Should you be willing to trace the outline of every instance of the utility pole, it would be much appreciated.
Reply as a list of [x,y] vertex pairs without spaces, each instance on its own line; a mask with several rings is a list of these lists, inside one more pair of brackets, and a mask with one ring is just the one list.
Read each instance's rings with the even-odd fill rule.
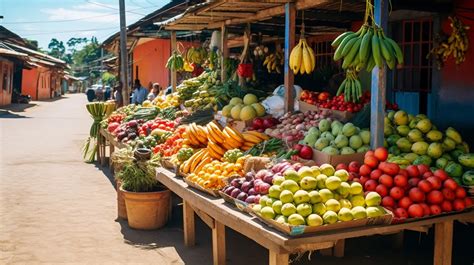
[[130,101],[129,97],[130,93],[129,94],[128,77],[128,62],[127,41],[127,37],[126,35],[127,31],[126,26],[125,9],[125,5],[124,0],[119,0],[120,18],[120,51],[121,73],[122,90],[123,104],[128,105]]

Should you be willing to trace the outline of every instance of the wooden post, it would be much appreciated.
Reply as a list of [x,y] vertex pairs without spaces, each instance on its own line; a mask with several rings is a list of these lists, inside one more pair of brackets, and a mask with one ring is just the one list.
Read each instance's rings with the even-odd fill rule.
[[296,13],[296,8],[295,3],[291,2],[285,4],[285,50],[284,71],[284,75],[285,97],[285,112],[292,111],[294,108],[294,100],[293,96],[294,80],[294,75],[292,71],[289,66],[289,56],[295,44],[295,35]]
[[212,235],[213,257],[213,264],[216,265],[225,265],[226,261],[226,252],[225,231],[225,225],[217,221],[214,221],[214,226],[212,229]]
[[195,245],[195,224],[194,211],[190,204],[187,201],[183,200],[183,220],[184,240],[185,246],[190,247]]
[[270,250],[269,253],[269,265],[288,265],[289,263],[289,254],[287,253],[279,253],[272,250]]
[[[176,52],[177,46],[176,35],[176,31],[171,31],[171,52],[172,54],[175,50]],[[171,83],[173,91],[174,92],[176,91],[177,81],[177,72],[174,70],[172,70],[171,73]]]
[[453,229],[453,221],[449,220],[441,223],[436,223],[435,225],[434,256],[434,260],[433,265],[451,265],[452,259],[452,251]]
[[[386,90],[386,65],[384,64],[382,68],[374,67],[372,72],[371,87],[371,121],[370,125],[371,139],[371,145],[372,149],[383,146],[384,142],[384,118],[385,112]],[[374,10],[375,22],[386,31],[387,30],[388,10],[388,0],[374,0]]]
[[340,239],[339,241],[338,239],[334,246],[333,251],[333,255],[336,257],[340,258],[344,257],[345,241],[345,239]]
[[227,37],[227,30],[225,26],[225,24],[224,23],[221,27],[221,73],[221,81],[224,82],[226,81],[228,77],[225,75],[227,75],[225,67],[225,62],[228,57],[229,52],[228,48]]

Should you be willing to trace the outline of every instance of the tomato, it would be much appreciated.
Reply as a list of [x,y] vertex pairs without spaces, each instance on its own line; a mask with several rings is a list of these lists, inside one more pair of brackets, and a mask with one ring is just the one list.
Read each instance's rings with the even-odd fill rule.
[[420,181],[422,179],[418,178],[410,178],[408,181],[409,186],[412,187],[416,187]]
[[409,195],[410,199],[414,202],[423,202],[425,199],[425,193],[421,190],[420,189],[415,187],[416,188],[411,188],[409,191]]
[[460,199],[464,199],[467,195],[465,189],[462,187],[458,186],[455,191],[456,198]]
[[437,176],[438,177],[443,181],[447,180],[449,177],[447,173],[442,169],[438,169],[434,172],[434,176]]
[[443,201],[441,204],[441,209],[442,207],[443,212],[451,212],[453,210],[453,206],[451,202],[447,201]]
[[451,201],[455,200],[456,196],[453,190],[447,188],[443,188],[442,191],[442,192],[444,199]]
[[423,217],[424,211],[422,206],[418,204],[413,204],[409,206],[408,211],[409,216],[413,218],[418,218]]
[[430,207],[425,203],[421,203],[419,204],[423,209],[423,216],[429,216],[431,212],[430,209]]
[[375,191],[377,186],[377,182],[375,181],[376,180],[370,179],[366,181],[364,185],[364,190],[367,191]]
[[442,192],[438,190],[432,190],[432,191],[428,193],[427,197],[427,201],[431,204],[439,204],[443,202],[444,198]]
[[403,219],[408,218],[408,214],[406,210],[403,208],[398,208],[396,209],[395,209],[394,213],[397,218]]
[[423,164],[419,164],[418,166],[417,164],[417,167],[421,175],[422,175],[426,172],[430,171],[430,170],[429,166]]
[[398,203],[398,206],[402,208],[406,209],[410,208],[408,207],[413,204],[412,200],[408,197],[404,197],[400,199]]
[[408,176],[413,178],[415,177],[419,177],[420,175],[420,173],[418,167],[415,165],[410,165],[406,167],[406,170],[408,174]]
[[430,214],[432,215],[436,215],[441,214],[442,210],[440,206],[438,205],[431,205],[429,206],[430,208]]
[[404,195],[404,190],[399,187],[394,187],[390,189],[390,195],[393,199],[397,200],[401,199]]
[[383,147],[380,147],[376,149],[375,148],[374,155],[379,161],[386,161],[388,157],[388,153],[387,149]]
[[388,191],[387,187],[381,184],[380,184],[376,186],[375,191],[382,197],[384,197],[388,195]]
[[417,185],[420,190],[426,193],[430,192],[433,188],[431,183],[429,181],[425,180],[420,180]]
[[365,164],[371,167],[372,168],[376,168],[379,162],[375,156],[366,156],[364,160],[364,164]]
[[466,197],[464,200],[465,202],[466,208],[468,208],[472,206],[473,204],[473,202],[471,198],[470,197]]
[[359,170],[359,174],[362,175],[368,175],[370,174],[372,170],[371,169],[368,165],[363,164],[363,165],[360,166]]
[[400,174],[395,176],[394,181],[395,185],[399,187],[406,187],[408,184],[408,178],[405,176]]
[[394,209],[396,205],[395,201],[392,197],[388,196],[384,196],[386,197],[383,197],[381,205],[387,208]]
[[380,183],[387,187],[387,188],[391,188],[393,185],[393,179],[390,175],[384,174],[382,175],[381,175],[379,179],[379,183]]
[[457,182],[450,178],[449,178],[445,180],[443,184],[443,187],[450,189],[454,191],[458,188],[458,186]]
[[360,165],[359,162],[355,161],[353,161],[349,163],[348,167],[348,171],[351,172],[359,172]]

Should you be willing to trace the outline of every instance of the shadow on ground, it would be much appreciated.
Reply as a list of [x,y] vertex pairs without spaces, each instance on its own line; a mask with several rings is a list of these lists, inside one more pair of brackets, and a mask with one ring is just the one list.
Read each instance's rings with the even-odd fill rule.
[[31,118],[19,114],[7,111],[4,111],[0,110],[0,119],[18,119]]
[[3,110],[17,113],[18,112],[23,112],[27,109],[38,105],[35,103],[30,103],[26,104],[20,103],[14,103],[2,107],[0,110],[0,111]]

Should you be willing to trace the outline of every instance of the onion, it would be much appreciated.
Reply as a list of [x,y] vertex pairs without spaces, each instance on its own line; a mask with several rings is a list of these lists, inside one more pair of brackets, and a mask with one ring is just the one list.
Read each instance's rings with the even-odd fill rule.
[[299,124],[294,128],[297,130],[303,130],[305,127],[305,125],[303,124]]

